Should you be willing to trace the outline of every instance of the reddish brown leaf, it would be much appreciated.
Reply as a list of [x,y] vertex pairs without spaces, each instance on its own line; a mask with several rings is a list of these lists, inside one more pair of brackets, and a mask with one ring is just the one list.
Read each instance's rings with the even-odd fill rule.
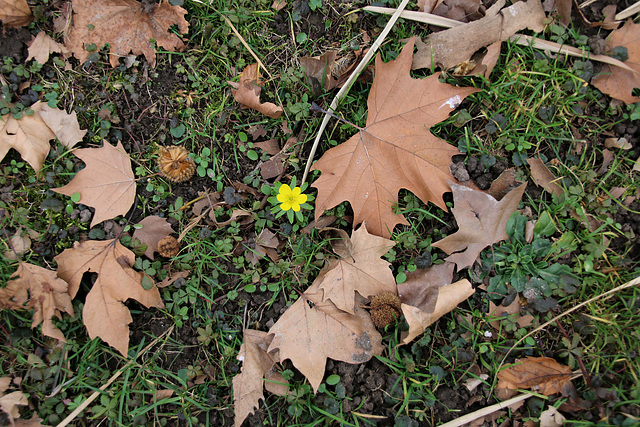
[[272,103],[261,103],[260,100],[261,87],[259,86],[260,80],[259,64],[251,64],[246,67],[241,74],[238,83],[229,81],[228,82],[234,89],[231,90],[232,94],[237,102],[249,108],[256,110],[265,115],[272,118],[279,118],[283,112],[283,108]]
[[614,98],[621,100],[628,104],[640,101],[639,97],[632,95],[633,88],[640,88],[640,44],[638,41],[640,38],[640,24],[636,24],[630,19],[621,29],[612,31],[606,41],[606,46],[610,53],[617,47],[623,47],[627,49],[628,59],[624,63],[636,71],[634,72],[606,64],[603,65],[601,74],[594,78],[593,83],[598,89]]
[[537,158],[531,158],[526,160],[531,169],[531,174],[535,184],[543,188],[547,191],[552,194],[560,195],[564,193],[563,188],[557,183],[558,179],[547,167],[541,159]]
[[547,396],[562,392],[563,386],[571,381],[572,373],[571,368],[567,366],[561,365],[553,359],[545,357],[528,357],[519,361],[520,363],[503,370],[498,373],[499,382],[498,387],[502,387],[510,389],[529,389]]
[[458,270],[471,266],[484,248],[507,238],[506,225],[510,216],[516,209],[527,185],[522,185],[509,192],[502,200],[498,201],[488,194],[455,183],[452,187],[454,202],[452,210],[459,227],[458,231],[433,244],[433,246],[441,249],[451,255],[446,260],[457,264]]
[[52,189],[56,192],[70,196],[79,192],[81,196],[80,203],[95,208],[95,213],[91,223],[91,227],[101,222],[127,213],[135,200],[136,192],[136,183],[131,165],[131,161],[120,141],[115,148],[105,141],[103,147],[77,150],[73,153],[87,165],[78,173],[70,183],[60,188]]
[[346,200],[350,202],[354,211],[354,228],[364,221],[372,234],[389,237],[395,225],[407,223],[403,216],[394,213],[393,206],[397,203],[399,190],[403,188],[412,192],[426,203],[431,202],[444,209],[445,205],[441,195],[450,190],[448,182],[454,180],[449,169],[452,156],[459,153],[457,149],[432,134],[429,127],[447,118],[449,114],[466,96],[478,90],[473,88],[460,88],[439,82],[437,73],[425,79],[413,79],[409,73],[412,59],[413,39],[407,43],[395,61],[383,63],[379,54],[376,60],[376,76],[369,95],[367,126],[347,141],[327,151],[313,168],[323,172],[313,185],[319,189],[316,204],[316,218],[329,209]]
[[147,250],[145,251],[145,255],[152,260],[154,260],[154,253],[158,248],[158,242],[169,235],[173,232],[171,225],[166,219],[155,215],[146,217],[138,223],[143,227],[135,230],[132,237],[147,245]]
[[128,324],[132,322],[132,318],[124,302],[129,299],[134,299],[147,307],[164,307],[157,286],[146,291],[142,286],[143,273],[136,271],[131,267],[135,260],[135,255],[116,240],[88,241],[74,244],[73,248],[65,250],[54,258],[58,264],[58,276],[69,283],[69,293],[73,298],[77,292],[84,272],[93,272],[98,274],[97,279],[86,297],[83,313],[83,321],[91,338],[99,337],[127,357],[129,338]]
[[184,50],[184,44],[180,38],[170,31],[171,27],[176,25],[181,33],[187,33],[189,24],[184,18],[186,10],[181,7],[170,5],[169,0],[164,0],[155,6],[151,12],[147,13],[143,4],[134,0],[73,0],[73,24],[65,44],[82,63],[88,59],[91,52],[86,49],[88,45],[95,44],[98,49],[102,48],[106,43],[110,43],[110,63],[115,68],[119,63],[119,58],[127,55],[131,52],[136,55],[143,54],[153,68],[156,63],[156,57],[154,45],[150,40],[155,40],[155,44],[171,51],[180,51]]

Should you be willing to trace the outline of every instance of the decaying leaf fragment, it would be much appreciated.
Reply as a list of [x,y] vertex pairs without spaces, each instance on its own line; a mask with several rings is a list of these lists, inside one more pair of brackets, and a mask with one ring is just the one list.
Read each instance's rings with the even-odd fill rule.
[[68,49],[63,45],[58,43],[49,36],[47,35],[45,31],[41,31],[30,44],[28,50],[29,54],[26,60],[35,59],[39,64],[44,64],[48,61],[50,54],[56,52],[67,56],[69,53]]
[[20,415],[18,406],[26,406],[30,404],[26,396],[20,391],[15,391],[5,394],[11,385],[12,381],[10,377],[2,377],[0,380],[0,410],[6,414],[10,426],[15,426]]
[[265,115],[272,118],[277,118],[281,116],[283,112],[283,108],[272,103],[261,103],[260,100],[261,87],[259,86],[260,80],[259,64],[252,64],[245,67],[240,76],[238,83],[229,81],[228,82],[234,89],[231,90],[234,99],[239,103],[249,108],[256,110]]
[[135,200],[136,192],[136,183],[131,165],[131,161],[120,141],[115,148],[105,140],[103,147],[82,149],[74,151],[74,154],[86,164],[85,168],[78,172],[70,183],[62,187],[53,189],[57,193],[64,194],[71,197],[75,193],[80,193],[81,197],[80,202],[95,209],[95,213],[91,223],[91,227],[101,222],[122,214],[126,214]]
[[243,363],[241,373],[233,377],[233,392],[235,419],[235,426],[240,427],[244,419],[256,409],[260,399],[264,400],[264,376],[273,366],[277,362],[277,358],[267,352],[269,345],[273,339],[273,335],[261,331],[249,329],[244,329],[243,334],[244,341],[240,348],[237,359]]
[[115,240],[76,242],[72,248],[65,250],[54,258],[58,264],[58,276],[69,284],[69,293],[73,298],[78,291],[84,272],[98,273],[97,278],[86,298],[83,310],[83,321],[91,339],[99,337],[127,357],[129,338],[128,324],[132,322],[132,318],[124,302],[129,299],[134,299],[147,307],[164,307],[157,287],[153,285],[148,291],[142,287],[143,273],[134,270],[132,266],[135,260],[135,254]]
[[544,28],[545,13],[539,0],[520,1],[504,9],[505,0],[498,0],[493,6],[488,9],[484,18],[453,28],[436,33],[430,34],[424,43],[419,38],[416,43],[417,51],[413,59],[413,69],[428,68],[436,66],[446,69],[453,67],[471,58],[476,51],[495,42],[504,41],[519,31],[528,28],[535,32],[541,32]]
[[33,18],[32,14],[26,0],[3,0],[0,4],[0,20],[4,26],[16,28],[24,26],[30,23]]
[[153,68],[156,63],[156,57],[154,45],[150,40],[155,40],[155,44],[171,51],[180,51],[184,50],[184,44],[180,38],[169,30],[172,26],[176,24],[181,34],[187,33],[189,24],[184,18],[186,10],[178,6],[172,6],[168,0],[163,0],[148,13],[142,3],[134,0],[73,0],[73,25],[66,40],[65,45],[81,62],[85,62],[91,53],[87,48],[93,44],[93,50],[102,48],[106,43],[110,43],[110,64],[115,68],[119,63],[119,58],[127,55],[131,52],[136,55],[143,54]]
[[171,234],[173,230],[170,223],[165,219],[155,215],[151,215],[141,220],[139,224],[142,227],[135,230],[132,237],[147,245],[147,248],[145,254],[149,259],[154,260],[154,253],[158,248],[158,242]]
[[562,392],[563,387],[571,381],[572,373],[571,368],[560,364],[553,359],[546,357],[528,357],[515,362],[522,362],[503,370],[498,373],[499,382],[497,387],[512,389],[531,389],[546,396]]
[[640,88],[640,44],[638,41],[640,38],[640,24],[636,24],[630,19],[622,28],[612,31],[606,41],[607,48],[610,54],[614,53],[616,47],[625,49],[629,58],[623,62],[637,72],[634,72],[606,64],[603,65],[602,72],[592,80],[593,85],[603,92],[628,104],[640,101],[640,98],[632,94],[633,88]]
[[459,304],[474,293],[471,283],[465,279],[452,283],[453,271],[453,263],[446,263],[433,266],[425,270],[418,270],[407,275],[407,281],[397,286],[401,302],[402,311],[409,326],[409,330],[402,333],[402,344],[407,344],[424,332],[426,328],[445,314],[451,311]]
[[445,251],[449,256],[446,261],[456,263],[458,270],[471,266],[484,248],[507,238],[506,225],[510,216],[516,209],[525,189],[526,183],[512,190],[498,202],[489,194],[457,184],[452,184],[454,203],[452,210],[458,224],[459,230],[432,245]]
[[438,82],[439,73],[424,79],[413,79],[409,74],[412,58],[413,38],[405,46],[396,60],[384,64],[378,54],[375,65],[376,71],[375,78],[369,95],[367,125],[347,141],[327,151],[313,166],[323,173],[312,185],[319,189],[316,201],[316,218],[329,209],[344,201],[350,201],[354,211],[354,228],[359,224],[365,222],[370,233],[388,238],[395,225],[407,223],[404,217],[394,213],[393,206],[398,202],[398,192],[403,188],[409,190],[426,203],[431,202],[442,208],[446,208],[442,195],[450,190],[449,181],[455,181],[449,169],[452,156],[459,153],[458,149],[433,135],[429,127],[443,120],[469,95],[478,90],[473,88],[461,88]]
[[53,317],[62,318],[61,313],[65,312],[73,317],[74,313],[68,289],[68,283],[56,276],[56,272],[31,264],[21,262],[5,289],[0,288],[0,309],[11,309],[15,310],[31,308],[35,310],[32,321],[32,329],[42,323],[42,334],[66,342],[64,335],[53,323]]

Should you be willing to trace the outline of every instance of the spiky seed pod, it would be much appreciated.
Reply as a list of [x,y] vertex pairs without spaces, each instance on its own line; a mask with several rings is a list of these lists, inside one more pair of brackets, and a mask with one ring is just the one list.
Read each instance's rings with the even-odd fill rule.
[[401,315],[401,302],[398,296],[392,293],[386,292],[372,297],[370,305],[371,310],[370,312],[373,323],[376,327],[381,329],[390,324],[394,323]]
[[160,174],[166,178],[174,182],[183,182],[189,180],[194,174],[196,167],[195,163],[185,148],[180,146],[172,146],[168,147],[161,147],[159,151],[158,164]]
[[157,249],[158,252],[161,256],[169,258],[176,256],[179,252],[180,248],[180,244],[176,238],[172,236],[167,236],[162,239],[158,242]]

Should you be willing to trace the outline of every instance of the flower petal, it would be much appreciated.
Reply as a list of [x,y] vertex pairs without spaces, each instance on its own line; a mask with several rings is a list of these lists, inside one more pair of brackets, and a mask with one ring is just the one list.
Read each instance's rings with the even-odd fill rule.
[[296,187],[292,189],[291,193],[293,196],[297,196],[300,195],[301,191],[300,187]]
[[293,203],[292,206],[293,211],[297,212],[301,210],[300,204],[296,203]]
[[280,186],[279,190],[279,194],[286,195],[292,194],[291,193],[292,191],[289,185],[285,184],[284,184]]
[[286,211],[292,208],[292,202],[290,201],[286,201],[282,203],[281,206],[280,206],[282,210]]
[[296,197],[296,203],[301,204],[305,203],[307,200],[307,195],[305,194],[301,194]]

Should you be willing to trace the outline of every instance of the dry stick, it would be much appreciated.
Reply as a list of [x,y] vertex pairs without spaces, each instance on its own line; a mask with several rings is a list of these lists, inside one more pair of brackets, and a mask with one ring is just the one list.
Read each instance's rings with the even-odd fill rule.
[[123,373],[128,368],[133,364],[134,364],[138,356],[145,353],[165,336],[171,334],[175,326],[176,325],[172,325],[171,328],[158,337],[143,349],[135,358],[130,360],[127,364],[115,373],[99,390],[95,392],[81,404],[68,416],[55,427],[65,427],[70,423],[90,404]]
[[[335,96],[327,110],[331,111],[335,111],[337,106],[340,101],[346,94],[349,90],[351,85],[367,65],[371,59],[375,54],[383,42],[402,12],[406,6],[409,0],[403,0],[391,17],[389,21],[381,33],[372,45],[370,49],[353,72],[340,90]],[[327,125],[330,118],[329,114],[325,114],[313,144],[306,164],[304,173],[302,178],[301,185],[305,182],[307,177],[323,132]]]
[[253,57],[261,68],[262,67],[265,71],[271,80],[273,77],[259,58],[250,47],[243,37],[239,33],[235,27],[227,17],[221,14],[221,16],[229,26],[233,32],[243,45],[249,52]]
[[533,396],[540,396],[536,394],[521,394],[503,402],[500,402],[465,415],[439,426],[440,427],[458,427],[470,423],[475,420],[493,413]]
[[640,1],[637,2],[626,9],[615,15],[614,19],[617,20],[623,20],[632,15],[636,13],[640,12]]
[[[623,62],[614,58],[604,55],[590,55],[589,53],[573,47],[563,45],[553,42],[538,39],[517,33],[509,38],[510,41],[520,45],[533,47],[539,49],[581,58],[585,58],[605,63],[625,69],[634,73],[640,74],[640,72],[630,67]],[[457,21],[431,14],[422,12],[410,12],[406,11],[401,14],[402,18],[424,23],[450,28],[463,26],[467,24]],[[394,9],[381,7],[367,6],[363,10],[384,14],[388,14],[392,13]]]

